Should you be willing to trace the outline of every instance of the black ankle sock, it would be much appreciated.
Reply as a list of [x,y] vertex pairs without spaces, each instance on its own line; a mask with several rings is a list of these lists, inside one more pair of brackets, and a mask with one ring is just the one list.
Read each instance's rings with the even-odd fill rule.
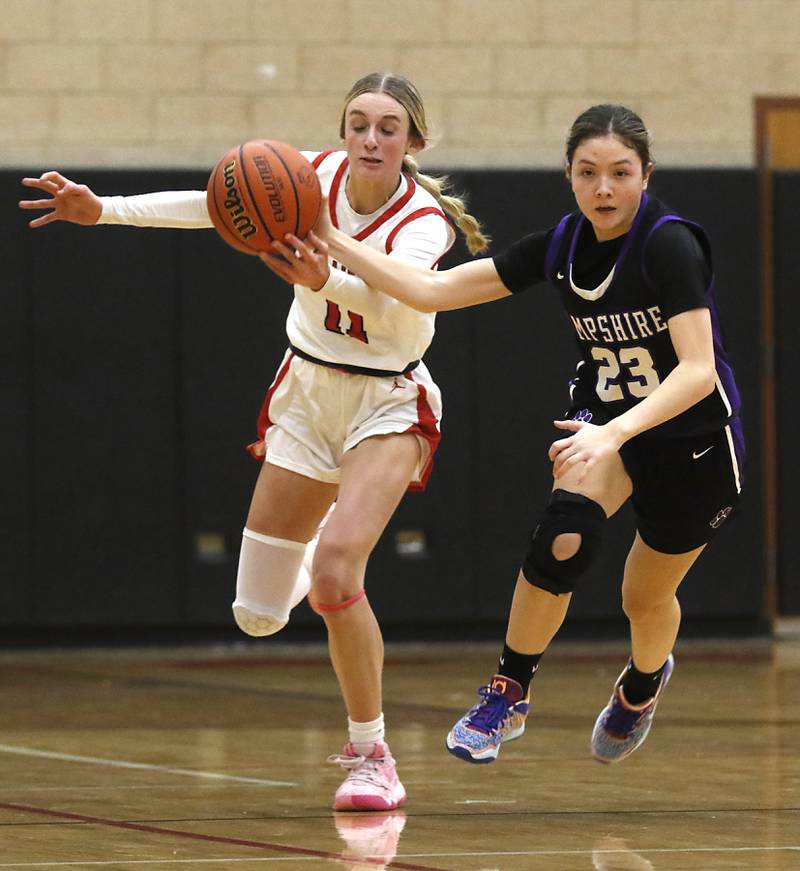
[[497,673],[516,681],[522,686],[523,696],[527,695],[529,686],[538,666],[539,661],[544,652],[531,655],[518,653],[505,644],[498,664]]
[[631,661],[621,683],[625,698],[631,705],[640,705],[654,697],[658,690],[660,679],[666,665],[666,661],[657,671],[650,673],[643,673],[638,670]]

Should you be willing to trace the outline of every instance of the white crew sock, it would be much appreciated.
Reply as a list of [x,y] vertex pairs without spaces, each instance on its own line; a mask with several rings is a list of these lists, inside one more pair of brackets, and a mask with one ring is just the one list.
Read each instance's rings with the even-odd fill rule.
[[375,720],[367,722],[355,722],[348,717],[348,725],[349,741],[358,755],[369,756],[373,752],[376,742],[383,741],[385,732],[384,723],[384,716],[382,712]]

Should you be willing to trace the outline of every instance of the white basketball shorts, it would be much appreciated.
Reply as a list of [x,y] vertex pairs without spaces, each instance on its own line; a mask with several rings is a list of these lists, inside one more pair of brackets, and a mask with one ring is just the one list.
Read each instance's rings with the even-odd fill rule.
[[423,362],[406,375],[378,376],[348,373],[305,360],[289,350],[284,357],[275,379],[267,392],[258,421],[259,441],[249,447],[256,458],[265,458],[272,464],[327,483],[339,483],[343,454],[371,436],[410,432],[416,435],[420,444],[420,459],[409,489],[423,489],[431,470],[433,456],[440,440],[441,394]]

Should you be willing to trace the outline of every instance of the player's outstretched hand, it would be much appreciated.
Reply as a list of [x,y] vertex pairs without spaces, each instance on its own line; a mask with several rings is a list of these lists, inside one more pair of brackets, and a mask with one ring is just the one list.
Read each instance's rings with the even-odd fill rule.
[[20,208],[30,210],[38,210],[51,209],[46,213],[29,221],[29,227],[36,228],[60,220],[87,226],[96,224],[102,214],[102,205],[100,200],[88,186],[75,183],[54,170],[43,173],[39,178],[22,178],[22,185],[40,190],[50,195],[47,199],[23,200],[18,203]]
[[330,269],[328,261],[328,246],[311,231],[304,241],[291,234],[286,234],[284,243],[277,240],[272,243],[273,252],[262,252],[259,257],[272,271],[291,284],[299,284],[316,291],[325,285],[330,275]]
[[558,479],[578,463],[584,463],[584,468],[576,483],[581,484],[588,471],[601,459],[609,454],[619,450],[620,444],[610,427],[594,425],[585,421],[573,420],[553,421],[557,428],[570,431],[571,435],[552,443],[548,453],[549,458],[553,464],[553,478]]

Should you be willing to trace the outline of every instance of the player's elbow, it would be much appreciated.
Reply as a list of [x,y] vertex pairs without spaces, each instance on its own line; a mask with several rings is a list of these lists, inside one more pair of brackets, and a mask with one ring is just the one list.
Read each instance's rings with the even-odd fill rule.
[[443,272],[433,271],[428,272],[421,277],[419,303],[419,310],[425,313],[433,313],[455,309],[460,307],[453,299],[451,279],[447,270]]
[[717,378],[716,367],[712,364],[698,367],[697,378],[698,386],[698,390],[701,399],[709,395],[715,390]]
[[436,300],[426,296],[424,299],[420,299],[413,307],[418,311],[425,314],[435,313],[441,310],[441,306],[437,305]]

